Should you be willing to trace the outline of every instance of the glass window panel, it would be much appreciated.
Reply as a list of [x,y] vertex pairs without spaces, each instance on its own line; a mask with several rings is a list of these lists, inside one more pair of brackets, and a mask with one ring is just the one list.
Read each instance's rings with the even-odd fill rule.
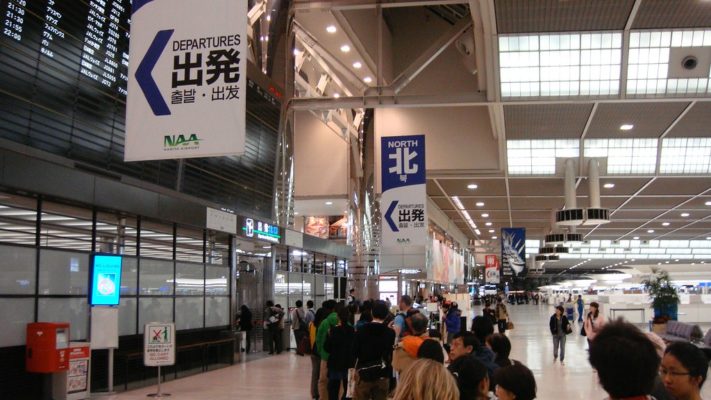
[[160,260],[146,259],[140,259],[140,282],[141,288],[140,293],[143,295],[173,295],[173,262]]
[[178,226],[176,240],[176,259],[179,260],[199,263],[203,262],[203,254],[204,242],[203,237],[204,233],[203,230],[192,229]]
[[225,326],[230,325],[229,308],[230,297],[208,296],[206,298],[206,327]]
[[70,323],[70,340],[85,340],[87,337],[87,298],[39,298],[39,311],[38,320],[44,322],[66,322]]
[[286,307],[288,298],[288,291],[287,272],[277,272],[275,275],[275,283],[274,298],[273,300],[275,305],[278,304],[282,306],[282,307]]
[[150,221],[146,221],[142,220],[141,233],[141,257],[147,257],[173,260],[173,229],[172,225],[158,223]]
[[133,335],[139,333],[136,328],[137,299],[134,297],[132,298],[124,297],[120,299],[119,312],[119,335]]
[[176,295],[201,295],[205,293],[204,283],[204,268],[203,264],[180,262],[176,262]]
[[229,290],[228,286],[230,269],[228,267],[212,265],[208,264],[206,268],[206,294],[211,295],[229,295]]
[[176,330],[193,329],[203,328],[204,302],[204,297],[176,297],[176,303],[175,307],[176,317]]
[[2,335],[0,335],[0,347],[18,346],[26,344],[26,325],[34,321],[34,298],[4,298],[0,300],[0,326],[2,326]]
[[139,299],[139,333],[143,333],[145,324],[151,322],[173,322],[173,297],[154,297],[148,298],[144,297]]
[[87,295],[89,260],[89,255],[84,253],[77,253],[65,251],[42,249],[40,255],[40,271],[39,294],[52,295]]
[[30,295],[35,294],[36,251],[35,248],[2,245],[0,248],[0,276],[3,276],[0,280],[0,294],[6,294],[17,295],[26,294]]
[[291,272],[288,275],[288,288],[289,294],[288,303],[288,307],[295,307],[295,303],[298,299],[304,301],[303,296],[303,274],[299,273]]
[[135,295],[138,293],[137,282],[137,259],[133,257],[124,257],[122,261],[121,289],[121,296],[131,295]]

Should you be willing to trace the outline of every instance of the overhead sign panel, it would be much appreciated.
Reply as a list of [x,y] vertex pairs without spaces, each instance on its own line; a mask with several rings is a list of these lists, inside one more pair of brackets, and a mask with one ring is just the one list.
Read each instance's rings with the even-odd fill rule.
[[526,239],[525,228],[502,228],[501,233],[501,255],[503,276],[510,277],[524,276],[526,272],[526,258],[525,243]]
[[202,0],[134,0],[131,27],[129,78],[128,83],[125,160],[130,161],[236,155],[244,153],[246,100],[247,16],[247,0],[211,0],[208,7]]
[[414,135],[410,136],[381,137],[381,173],[382,191],[380,209],[383,214],[382,223],[382,246],[385,252],[389,248],[403,248],[409,246],[425,246],[427,241],[426,188],[425,135]]

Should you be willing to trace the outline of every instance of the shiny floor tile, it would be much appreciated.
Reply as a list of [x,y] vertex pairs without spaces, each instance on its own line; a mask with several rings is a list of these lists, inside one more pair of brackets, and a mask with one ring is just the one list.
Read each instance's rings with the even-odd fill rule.
[[[578,334],[580,327],[576,324],[574,333],[567,337],[565,366],[554,362],[552,352],[553,344],[548,328],[548,321],[553,307],[546,305],[518,305],[509,307],[516,328],[508,333],[513,346],[511,358],[523,362],[533,371],[537,381],[539,399],[574,399],[587,400],[604,399],[606,395],[597,382],[597,377],[587,361],[587,339]],[[309,399],[308,385],[311,367],[310,359],[289,352],[278,356],[272,356],[162,384],[163,391],[173,395],[169,398],[174,400],[191,399],[231,400],[236,399]],[[153,386],[102,398],[109,400],[132,400],[145,399],[147,394],[155,392],[157,387]],[[706,384],[702,396],[711,399],[711,384]],[[480,306],[474,309],[480,313]]]

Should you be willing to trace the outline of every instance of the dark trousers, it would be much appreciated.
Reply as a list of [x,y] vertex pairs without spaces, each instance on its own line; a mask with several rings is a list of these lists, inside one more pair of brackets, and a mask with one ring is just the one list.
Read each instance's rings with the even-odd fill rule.
[[251,343],[253,338],[252,336],[253,334],[251,329],[243,331],[245,332],[245,348],[247,353],[249,353],[251,349]]
[[498,331],[498,332],[502,334],[505,333],[507,326],[507,320],[503,320],[501,319],[497,321]]
[[310,355],[312,366],[311,383],[310,387],[311,391],[311,399],[319,399],[318,384],[319,377],[320,373],[320,367],[321,361],[318,355]]
[[303,355],[303,352],[300,352],[299,345],[308,332],[307,332],[303,330],[293,330],[296,346],[296,351],[298,355]]
[[277,354],[281,353],[283,345],[282,334],[282,330],[278,328],[277,324],[270,325],[265,333],[267,333],[267,338],[269,345],[269,351],[271,355],[276,351]]
[[342,390],[343,395],[342,399],[346,399],[346,393],[348,385],[348,374],[347,370],[341,371],[334,371],[328,370],[328,390],[329,400],[339,400],[339,392],[342,384]]

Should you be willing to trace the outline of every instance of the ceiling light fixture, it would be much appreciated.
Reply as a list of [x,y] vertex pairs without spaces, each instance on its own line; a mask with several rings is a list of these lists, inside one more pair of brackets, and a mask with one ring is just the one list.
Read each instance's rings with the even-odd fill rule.
[[487,232],[492,233],[496,232],[495,231],[494,229],[491,229]]
[[352,64],[354,69],[360,69],[362,67],[362,63],[357,61]]
[[483,202],[477,202],[476,205],[478,207],[484,207],[485,203]]
[[329,33],[336,33],[337,31],[337,29],[335,25],[329,25],[326,27],[326,31]]
[[633,129],[634,127],[634,125],[632,124],[622,124],[619,129],[624,131],[628,131]]
[[298,211],[294,211],[294,215],[299,215],[299,212]]
[[351,49],[349,45],[345,44],[340,47],[341,52],[347,53],[350,52]]
[[634,238],[633,236],[633,240],[639,240],[640,237],[639,236],[635,236]]
[[[471,190],[475,190],[479,187],[478,186],[477,184],[470,184],[466,186],[468,187],[467,188]],[[707,205],[711,205],[711,204],[707,204]],[[710,201],[709,203],[711,203]]]
[[325,205],[329,206],[333,205],[333,202],[331,201],[327,201],[326,200]]
[[707,206],[711,206],[711,201],[706,201],[705,204]]
[[663,221],[662,226],[666,226],[665,227],[670,225],[670,223],[668,222],[664,222]]
[[492,236],[492,240],[496,240],[497,238],[497,236]]
[[465,210],[465,208],[463,204],[459,198],[457,197],[459,196],[454,196],[453,195],[452,200],[457,208],[461,210]]
[[367,76],[362,80],[366,83],[370,83],[372,82],[372,78],[369,76]]
[[487,213],[483,213],[480,215],[484,218],[488,218],[489,216],[489,214]]
[[602,186],[606,189],[611,189],[615,187],[615,184],[613,183],[607,183]]
[[492,223],[490,222],[486,222],[485,225],[488,226],[492,226]]
[[681,217],[688,217],[691,215],[688,213],[681,213],[681,215],[680,213]]
[[338,93],[336,93],[332,96],[337,99],[340,98],[340,94]]
[[650,229],[646,231],[648,232],[646,233],[652,233],[656,232],[652,229]]

